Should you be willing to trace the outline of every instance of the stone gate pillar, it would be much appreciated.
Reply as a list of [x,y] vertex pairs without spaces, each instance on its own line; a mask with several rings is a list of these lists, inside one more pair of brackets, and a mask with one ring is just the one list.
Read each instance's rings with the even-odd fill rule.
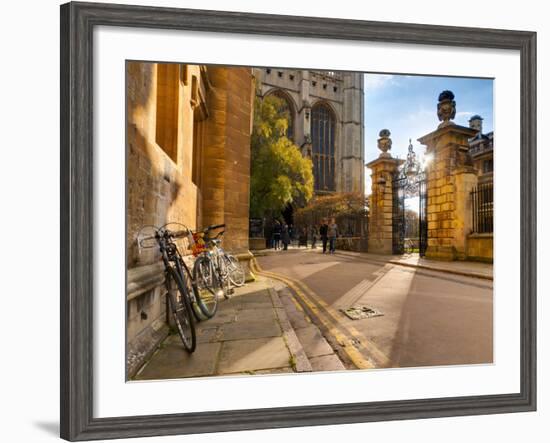
[[378,147],[382,152],[379,157],[365,165],[372,170],[372,188],[370,205],[368,243],[368,251],[373,253],[386,254],[392,254],[392,220],[393,202],[392,183],[394,174],[403,161],[392,157],[388,152],[391,148],[390,130],[385,129],[379,132]]
[[444,91],[439,95],[438,116],[441,123],[436,130],[419,138],[418,141],[426,146],[426,155],[430,159],[426,167],[427,195],[428,247],[426,253],[427,258],[446,260],[462,260],[466,258],[466,240],[471,228],[471,203],[469,194],[471,190],[477,183],[477,176],[469,154],[469,139],[478,133],[471,128],[458,125],[451,121],[455,115],[455,107],[454,94],[450,91]]

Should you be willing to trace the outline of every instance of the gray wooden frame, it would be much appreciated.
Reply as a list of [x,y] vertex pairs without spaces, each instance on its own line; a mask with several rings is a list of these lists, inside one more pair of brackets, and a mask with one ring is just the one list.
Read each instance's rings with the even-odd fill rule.
[[[536,33],[515,31],[288,16],[83,3],[70,3],[61,6],[61,333],[61,437],[70,441],[84,440],[319,425],[525,411],[536,410]],[[102,418],[93,418],[93,345],[92,341],[93,285],[93,173],[92,38],[94,27],[99,25],[272,35],[484,48],[519,50],[521,59],[521,290],[519,296],[521,300],[521,392],[493,395],[263,409]]]

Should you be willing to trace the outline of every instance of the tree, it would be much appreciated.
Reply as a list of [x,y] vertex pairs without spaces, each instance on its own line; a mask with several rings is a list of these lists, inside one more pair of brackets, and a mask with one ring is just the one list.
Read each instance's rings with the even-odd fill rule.
[[360,236],[366,225],[366,221],[368,213],[368,200],[363,193],[353,192],[336,192],[330,194],[317,196],[310,200],[308,204],[298,210],[295,215],[295,219],[298,224],[305,225],[318,225],[323,218],[336,218],[343,234]]
[[293,143],[286,135],[288,126],[289,116],[282,99],[274,96],[269,96],[262,99],[255,97],[254,119],[251,140],[251,153],[250,212],[253,217],[262,217],[267,215],[278,214],[289,204],[295,203],[299,205],[308,203],[313,194],[313,177],[311,160],[303,157],[298,146]]
[[317,196],[313,199],[305,206],[297,211],[297,217],[318,217],[322,218],[329,217],[354,216],[366,216],[368,211],[368,199],[362,193],[352,192],[337,192],[329,194]]
[[419,215],[416,211],[409,209],[405,209],[405,237],[410,238],[417,238],[419,235]]

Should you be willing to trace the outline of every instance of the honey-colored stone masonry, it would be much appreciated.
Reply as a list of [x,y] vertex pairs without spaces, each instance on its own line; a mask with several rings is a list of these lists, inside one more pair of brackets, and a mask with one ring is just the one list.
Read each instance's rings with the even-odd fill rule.
[[437,130],[418,139],[422,144],[426,145],[426,153],[431,159],[426,168],[427,194],[428,246],[426,252],[426,258],[449,260],[463,260],[467,258],[467,236],[471,231],[471,201],[469,197],[469,193],[477,183],[477,174],[469,158],[468,151],[469,147],[468,139],[477,134],[475,130],[457,125],[451,122],[439,126]]
[[127,229],[128,307],[127,311],[128,343],[127,357],[129,374],[137,369],[167,331],[164,304],[162,270],[158,263],[160,257],[157,248],[138,249],[136,238],[138,231],[145,225],[161,226],[169,222],[179,222],[194,230],[212,224],[225,223],[224,247],[244,258],[249,257],[248,246],[249,183],[250,169],[250,136],[253,107],[253,80],[251,68],[232,68],[209,66],[128,62],[127,67]]
[[392,182],[394,175],[398,168],[404,161],[393,158],[388,154],[382,154],[380,157],[366,165],[372,172],[372,193],[370,199],[369,230],[368,235],[368,250],[373,253],[388,254],[392,254],[392,246],[393,228],[392,224],[393,196]]

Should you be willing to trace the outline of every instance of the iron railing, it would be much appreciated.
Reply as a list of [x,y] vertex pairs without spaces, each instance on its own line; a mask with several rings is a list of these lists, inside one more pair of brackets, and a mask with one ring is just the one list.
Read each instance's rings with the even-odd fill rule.
[[472,211],[472,233],[493,233],[493,183],[487,183],[485,184],[480,184],[471,191]]

